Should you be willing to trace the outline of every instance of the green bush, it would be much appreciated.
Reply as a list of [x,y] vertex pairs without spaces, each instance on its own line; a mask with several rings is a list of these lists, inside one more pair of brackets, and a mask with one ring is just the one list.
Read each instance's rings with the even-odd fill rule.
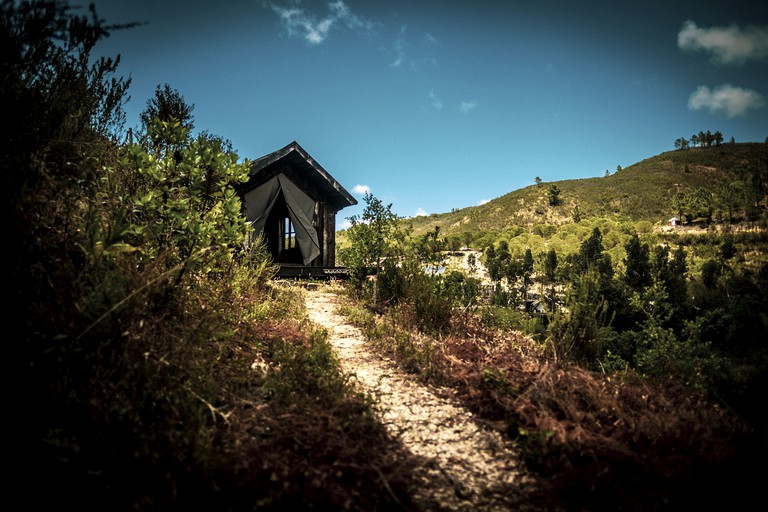
[[423,331],[433,333],[438,333],[447,329],[452,314],[455,297],[447,293],[441,276],[431,275],[421,272],[411,276],[408,290],[409,304],[413,309],[418,328]]

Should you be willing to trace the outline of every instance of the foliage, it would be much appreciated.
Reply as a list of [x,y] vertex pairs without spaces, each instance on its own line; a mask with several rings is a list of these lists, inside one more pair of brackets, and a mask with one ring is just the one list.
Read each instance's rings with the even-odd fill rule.
[[600,292],[600,276],[594,268],[575,276],[572,288],[563,309],[555,311],[552,315],[547,340],[551,347],[554,359],[577,360],[587,365],[594,361],[601,353],[601,334],[602,328],[607,327],[611,318],[607,318],[608,306],[605,298]]
[[[186,139],[185,134],[191,132],[194,126],[194,117],[192,113],[195,105],[188,105],[181,94],[166,83],[162,88],[158,85],[155,91],[155,96],[147,101],[146,109],[140,114],[141,125],[150,142],[156,147],[163,145],[168,146],[182,143]],[[175,125],[180,128],[174,130]]]
[[17,133],[4,140],[2,166],[11,230],[11,280],[8,328],[19,337],[12,347],[16,370],[11,380],[22,392],[11,392],[10,404],[18,418],[11,422],[11,438],[23,448],[12,455],[11,503],[23,510],[74,508],[80,510],[236,510],[306,508],[380,510],[409,508],[410,460],[374,416],[372,401],[352,387],[330,352],[324,335],[303,322],[302,296],[269,285],[274,269],[263,246],[245,247],[248,230],[234,186],[245,178],[245,167],[224,140],[204,132],[193,139],[179,120],[153,117],[146,134],[163,144],[120,143],[121,102],[128,83],[111,77],[118,61],[105,59],[91,63],[90,50],[107,31],[93,10],[81,17],[63,2],[4,2],[2,6],[2,39],[9,58],[3,62],[2,101],[16,117]]
[[706,188],[699,188],[695,190],[686,192],[682,191],[677,193],[675,199],[676,203],[677,213],[685,222],[689,223],[695,220],[701,220],[705,222],[710,222],[712,218],[714,208],[712,205],[712,194]]
[[650,251],[648,245],[641,242],[638,234],[633,234],[625,246],[626,253],[624,281],[634,291],[640,292],[650,285],[651,281]]
[[598,227],[594,227],[591,234],[582,244],[578,253],[569,258],[569,262],[571,266],[571,272],[575,275],[580,275],[585,273],[590,270],[594,270],[600,274],[611,278],[613,274],[613,269],[610,256],[604,251],[603,240],[603,235]]
[[[229,264],[243,247],[248,235],[248,225],[242,213],[241,200],[234,188],[248,178],[248,163],[238,163],[238,154],[223,151],[220,140],[200,137],[169,151],[149,152],[137,144],[126,146],[126,156],[118,163],[137,177],[131,199],[133,203],[130,219],[134,225],[131,229],[144,261],[152,261],[161,256],[167,266],[181,265],[183,272],[210,272],[213,268]],[[183,141],[187,140],[187,131],[176,121],[168,122],[158,121],[149,128],[148,137],[155,138],[155,130],[173,134],[174,140]]]
[[[369,193],[365,198],[367,205],[361,218],[351,218],[353,225],[350,229],[348,245],[340,251],[340,258],[350,271],[352,284],[360,297],[366,300],[368,296],[375,307],[399,305],[407,310],[412,323],[425,332],[440,332],[448,328],[455,307],[467,308],[473,305],[479,292],[478,281],[456,271],[446,272],[445,251],[448,246],[448,240],[441,236],[438,228],[414,238],[408,232],[396,223],[396,217],[391,212],[391,205],[384,207],[382,202]],[[373,286],[369,296],[364,295],[366,279],[373,266]]]
[[560,194],[561,192],[560,188],[554,183],[549,185],[547,192],[547,198],[549,206],[556,206],[561,204]]
[[[397,258],[402,249],[402,241],[406,234],[397,222],[398,218],[391,210],[391,204],[385,205],[377,198],[370,193],[366,193],[364,199],[366,206],[360,217],[356,215],[348,219],[352,225],[348,230],[349,246],[339,252],[340,261],[344,264],[357,290],[362,291],[368,275],[378,276],[383,262],[387,258]],[[374,289],[372,294],[374,302],[379,301],[378,290]]]

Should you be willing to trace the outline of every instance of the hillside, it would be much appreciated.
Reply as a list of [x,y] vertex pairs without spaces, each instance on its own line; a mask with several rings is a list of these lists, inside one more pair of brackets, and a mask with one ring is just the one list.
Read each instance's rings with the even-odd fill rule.
[[[715,192],[721,186],[744,178],[746,172],[761,169],[764,175],[768,166],[768,143],[737,143],[713,147],[670,151],[641,161],[604,177],[545,182],[510,192],[487,203],[450,212],[411,219],[415,234],[428,232],[438,225],[443,236],[460,236],[464,233],[501,232],[513,226],[531,229],[536,224],[560,225],[572,221],[573,209],[578,207],[582,218],[599,217],[627,218],[633,221],[647,221],[655,225],[664,223],[676,213],[674,197],[678,191],[689,192],[702,188]],[[552,183],[560,189],[560,205],[549,206],[547,191]]]

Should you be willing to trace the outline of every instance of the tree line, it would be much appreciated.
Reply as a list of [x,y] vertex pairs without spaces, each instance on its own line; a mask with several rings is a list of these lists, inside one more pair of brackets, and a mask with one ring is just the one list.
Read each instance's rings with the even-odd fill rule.
[[[674,142],[674,147],[677,149],[686,149],[690,147],[703,147],[720,146],[723,142],[723,134],[719,131],[715,131],[713,134],[709,129],[706,132],[700,131],[696,134],[691,135],[690,140],[683,137],[678,138]],[[735,143],[735,138],[731,136],[730,143]]]

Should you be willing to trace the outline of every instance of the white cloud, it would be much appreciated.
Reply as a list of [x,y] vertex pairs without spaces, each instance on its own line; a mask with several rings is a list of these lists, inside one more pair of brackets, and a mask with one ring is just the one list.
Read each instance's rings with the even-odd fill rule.
[[459,108],[460,112],[464,113],[468,113],[474,110],[477,106],[477,101],[473,100],[471,101],[462,101],[460,104]]
[[333,28],[341,25],[354,30],[367,31],[373,29],[374,23],[352,13],[348,6],[341,0],[327,3],[329,12],[322,18],[318,20],[316,16],[310,13],[297,2],[291,7],[285,7],[274,4],[270,4],[273,11],[277,13],[289,36],[297,36],[304,37],[310,44],[317,45],[325,41]]
[[428,45],[438,45],[439,43],[436,37],[429,33],[424,34],[424,42]]
[[426,33],[421,40],[417,39],[415,43],[412,43],[407,36],[407,26],[402,24],[393,44],[393,49],[395,56],[394,60],[390,64],[391,67],[404,67],[410,69],[414,69],[425,63],[436,64],[436,60],[432,56],[432,48],[436,47],[440,44],[433,35]]
[[684,50],[704,50],[712,53],[712,57],[715,62],[725,64],[740,64],[751,59],[759,60],[768,57],[768,27],[748,27],[742,30],[737,25],[731,25],[727,27],[699,28],[693,21],[687,20],[678,34],[678,47]]
[[742,116],[750,109],[758,109],[764,107],[766,103],[765,99],[762,95],[755,91],[733,86],[726,84],[711,90],[705,86],[700,86],[689,96],[688,107],[693,110],[698,110],[706,108],[712,113],[725,112],[728,118],[738,117]]
[[406,26],[402,26],[395,40],[394,44],[395,60],[389,66],[396,67],[400,67],[405,61],[407,52],[407,48],[408,44],[405,35],[406,30]]
[[358,184],[353,187],[352,192],[356,194],[363,195],[370,193],[370,187],[366,185]]
[[421,207],[417,209],[415,216],[426,216],[429,214]]
[[485,204],[491,201],[489,200],[491,199],[482,199],[478,202],[478,206],[481,205]]
[[429,106],[435,110],[441,110],[443,106],[442,101],[437,97],[433,91],[430,91],[427,97],[427,102]]
[[337,230],[344,230],[348,229],[352,226],[351,221],[347,220],[349,219],[344,219],[341,223],[337,225]]

